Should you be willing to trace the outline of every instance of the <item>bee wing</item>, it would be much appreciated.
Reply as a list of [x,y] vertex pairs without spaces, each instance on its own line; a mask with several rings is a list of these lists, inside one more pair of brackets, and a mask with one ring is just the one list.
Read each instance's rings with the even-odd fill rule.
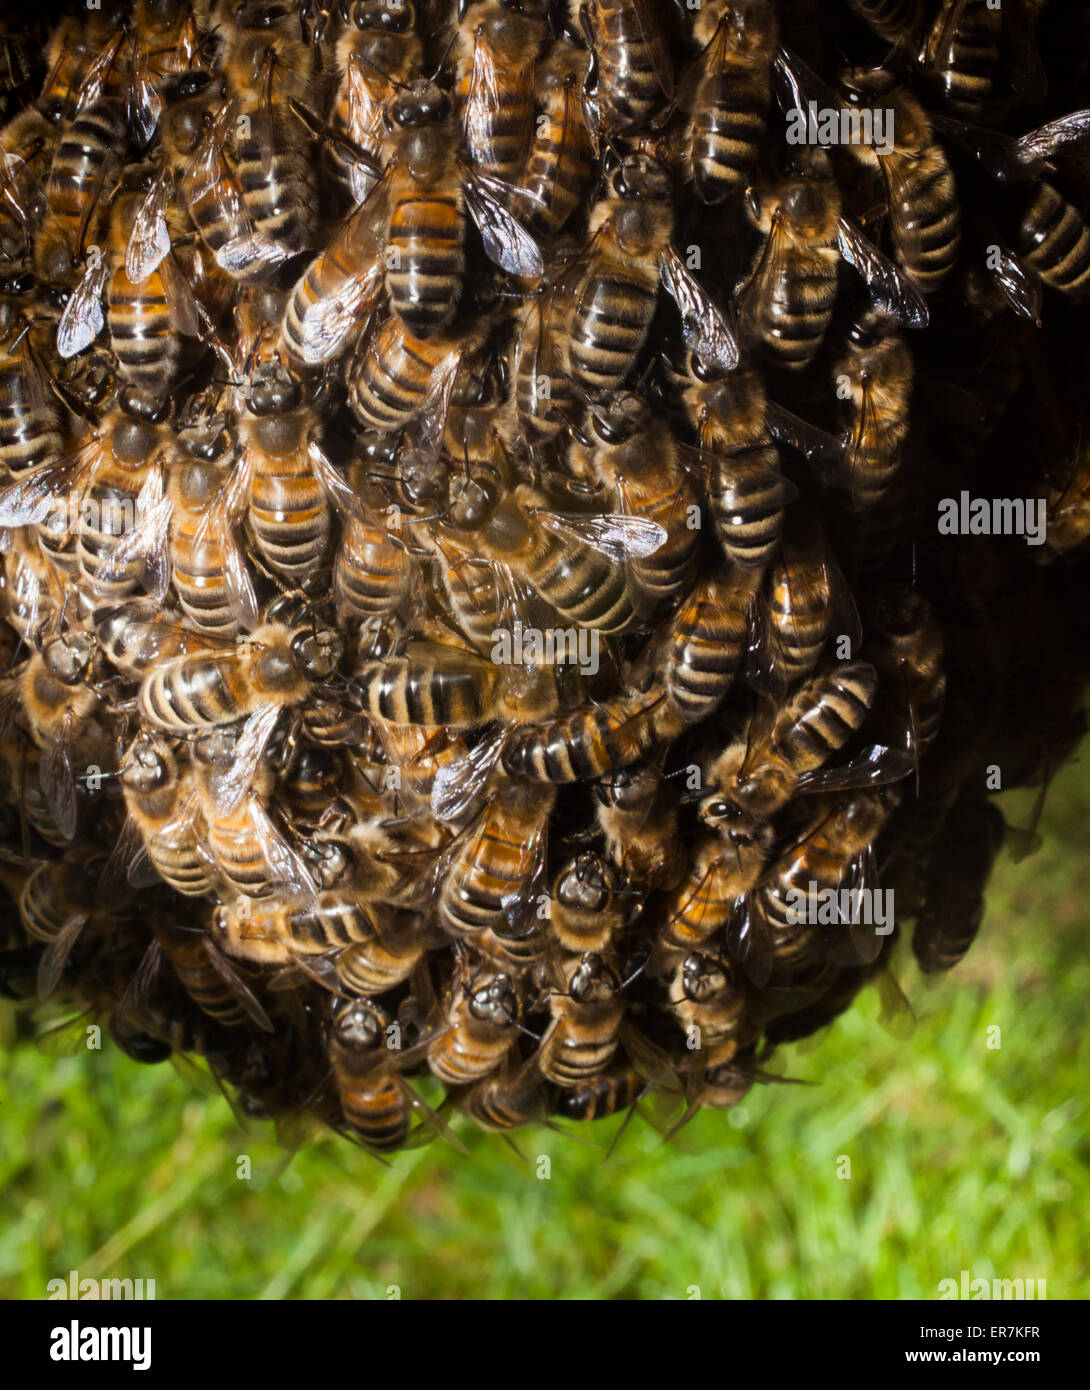
[[36,1036],[35,1043],[38,1049],[46,1055],[54,1057],[63,1057],[75,1055],[80,1048],[87,1045],[86,1029],[94,1023],[94,1010],[87,1009],[58,1023]]
[[0,195],[25,236],[29,236],[33,217],[31,207],[35,193],[35,180],[26,162],[19,156],[9,152],[0,145]]
[[769,401],[766,406],[765,419],[770,433],[777,443],[786,445],[802,455],[812,465],[843,463],[845,443],[828,432],[807,422],[777,403]]
[[844,217],[839,217],[837,227],[838,247],[842,258],[858,272],[870,289],[874,298],[899,322],[911,328],[920,329],[927,327],[929,322],[929,311],[926,301],[911,280],[869,240],[855,223]]
[[[858,961],[870,965],[880,957],[884,938],[875,930],[875,926],[858,919],[865,914],[853,912],[848,924],[850,942]],[[879,888],[876,859],[873,845],[868,845],[852,862],[844,883],[853,895],[857,892],[871,894]]]
[[748,892],[738,900],[727,927],[725,939],[728,952],[742,967],[750,981],[759,989],[767,985],[772,971],[772,943],[767,921]]
[[[1024,151],[1019,141],[1003,132],[981,126],[969,124],[948,116],[935,114],[929,117],[935,130],[946,136],[969,155],[980,163],[989,175],[1001,181],[1027,181],[1039,176],[1042,166],[1029,157],[1028,148]],[[884,156],[879,157],[890,183],[891,191],[898,197],[906,192],[904,178],[899,172],[899,162],[890,163]],[[1035,132],[1031,132],[1025,139],[1029,141]]]
[[548,829],[548,815],[539,820],[521,846],[511,885],[500,897],[506,920],[510,927],[517,930],[528,914],[532,914],[539,898],[547,893],[546,868]]
[[431,791],[430,808],[436,819],[445,822],[455,822],[463,818],[476,804],[491,776],[503,747],[504,735],[498,731],[485,738],[457,761],[441,765],[436,772]]
[[244,981],[239,973],[230,965],[210,938],[205,937],[202,943],[210,964],[224,981],[255,1024],[264,1032],[273,1033],[275,1029],[266,1012],[254,993]]
[[1090,110],[1084,109],[1053,120],[1017,139],[1015,143],[1019,154],[1027,161],[1048,159],[1072,146],[1079,148],[1090,135]]
[[110,271],[106,259],[100,256],[89,266],[66,306],[57,328],[57,349],[63,359],[71,358],[91,344],[101,331],[105,323],[102,296]]
[[256,227],[232,239],[217,250],[214,257],[219,267],[235,277],[255,273],[255,268],[270,269],[289,259],[293,253],[286,247]]
[[143,557],[150,590],[160,600],[165,597],[169,583],[169,562],[165,549],[173,503],[163,493],[162,471],[157,465],[150,473],[137,498],[135,525],[109,549],[99,568],[99,582],[108,585],[123,579],[135,562]]
[[138,146],[143,148],[149,145],[155,134],[162,108],[162,101],[151,75],[147,48],[134,37],[134,49],[131,63],[126,100],[128,124]]
[[0,527],[18,527],[43,524],[57,504],[57,499],[66,497],[75,486],[78,475],[90,456],[88,450],[82,450],[61,460],[49,461],[28,470],[12,483],[0,488]]
[[165,214],[174,191],[173,177],[169,168],[164,168],[156,178],[137,212],[126,248],[125,263],[126,273],[133,286],[142,283],[159,265],[170,250],[171,242]]
[[[1042,289],[1040,279],[1025,267],[1019,258],[1005,247],[991,248],[989,254],[989,266],[992,277],[1010,307],[1018,316],[1026,319],[1039,328],[1042,324]],[[993,254],[998,263],[994,266],[990,264]]]
[[671,244],[660,257],[660,273],[664,286],[676,303],[681,316],[683,341],[688,349],[703,361],[727,370],[733,370],[738,364],[738,345],[734,334],[724,314],[694,277]]
[[655,80],[665,98],[670,101],[674,93],[674,73],[661,13],[650,0],[635,0],[633,11],[650,60]]
[[411,1106],[421,1119],[424,1125],[434,1130],[436,1134],[462,1155],[469,1157],[469,1152],[464,1143],[437,1111],[433,1109],[422,1099],[403,1077],[398,1076],[397,1080]]
[[815,770],[801,774],[798,783],[798,792],[810,794],[858,789],[892,784],[909,775],[914,770],[915,762],[912,751],[875,744],[866,749],[845,765],[836,768]]
[[64,733],[42,755],[39,767],[39,783],[49,809],[58,830],[65,840],[71,841],[76,833],[78,814],[76,783],[69,748],[71,729],[71,714],[66,714]]
[[879,1023],[884,1029],[899,1040],[907,1040],[912,1034],[915,1028],[915,1015],[907,996],[888,968],[880,971],[875,978],[879,993],[880,1005]]
[[806,111],[808,104],[812,99],[822,109],[840,110],[842,103],[836,92],[799,57],[785,47],[779,46],[773,59],[771,73],[773,92],[782,111],[787,114],[794,110]]
[[347,481],[339,472],[317,442],[313,440],[308,446],[308,457],[315,477],[321,485],[331,503],[340,511],[361,514],[366,510],[363,501]]
[[259,764],[282,711],[280,704],[271,704],[262,707],[247,718],[236,744],[234,760],[227,771],[216,779],[213,800],[218,812],[225,816],[232,814],[242,802],[252,786]]
[[446,356],[440,366],[433,372],[421,410],[406,432],[408,443],[401,454],[401,467],[405,468],[412,464],[432,465],[440,456],[454,388],[463,357],[461,349],[455,349]]
[[539,279],[544,273],[544,262],[540,248],[534,238],[503,205],[492,189],[506,190],[502,181],[478,174],[466,175],[464,187],[466,203],[480,232],[485,253],[494,263],[511,275],[522,278]]
[[[354,52],[349,59],[347,71],[347,132],[353,142],[366,149],[378,148],[384,113],[389,98],[395,89],[385,75],[374,72],[369,73],[360,54]],[[360,160],[352,159],[349,165],[349,181],[353,196],[358,204],[365,201],[381,175]]]
[[621,1027],[621,1038],[632,1066],[648,1083],[669,1091],[680,1090],[678,1068],[670,1055],[626,1021]]
[[[130,871],[139,857],[150,867],[139,828],[130,816],[126,816],[120,832],[114,842],[99,879],[96,889],[96,905],[102,909],[109,911],[125,893]],[[159,881],[158,875],[152,867],[150,883],[136,886],[148,886]]]
[[196,298],[172,255],[168,255],[162,263],[161,275],[168,304],[172,326],[181,336],[195,338],[201,335],[202,325]]
[[376,258],[363,273],[347,280],[335,297],[318,298],[307,307],[298,328],[300,356],[308,365],[321,365],[338,356],[367,317],[376,300],[382,284],[382,262]]
[[474,36],[470,78],[463,116],[463,123],[467,145],[470,149],[489,140],[491,132],[491,121],[500,108],[501,102],[500,89],[501,85],[495,58],[495,52],[485,30],[481,27]]
[[124,31],[119,29],[89,68],[81,84],[77,101],[75,114],[79,115],[86,111],[97,102],[101,94],[105,80],[115,60],[124,36]]
[[229,607],[232,614],[245,631],[251,631],[258,626],[259,618],[259,609],[252,579],[246,565],[242,549],[233,530],[224,535],[221,543],[225,585]]
[[318,894],[315,884],[302,859],[276,827],[259,799],[251,794],[248,803],[248,814],[270,872],[271,880],[287,893],[288,897],[301,899],[309,905],[317,901]]
[[37,979],[38,998],[45,999],[52,995],[60,981],[66,963],[75,942],[89,918],[87,912],[71,915],[65,922],[60,931],[43,952],[39,964]]
[[557,513],[531,507],[530,511],[548,531],[568,541],[590,546],[618,562],[645,558],[657,552],[669,537],[661,525],[646,518],[623,514],[599,514]]

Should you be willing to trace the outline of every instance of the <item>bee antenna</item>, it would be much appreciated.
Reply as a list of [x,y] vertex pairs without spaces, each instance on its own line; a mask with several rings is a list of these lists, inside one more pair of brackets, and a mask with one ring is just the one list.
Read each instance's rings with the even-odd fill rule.
[[358,60],[375,71],[388,83],[398,91],[408,90],[408,84],[402,82],[394,78],[377,64],[365,55],[361,54],[356,54]]
[[434,83],[438,78],[455,42],[457,35],[456,29],[451,35],[451,37],[433,73],[428,79],[430,83]]

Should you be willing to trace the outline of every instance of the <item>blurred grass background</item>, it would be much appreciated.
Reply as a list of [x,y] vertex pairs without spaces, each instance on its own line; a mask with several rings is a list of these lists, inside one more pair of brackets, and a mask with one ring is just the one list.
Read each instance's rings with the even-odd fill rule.
[[[668,1148],[644,1122],[634,1119],[608,1164],[602,1157],[619,1118],[569,1137],[542,1128],[519,1135],[524,1164],[498,1139],[457,1123],[472,1154],[468,1161],[441,1143],[399,1155],[387,1169],[356,1148],[332,1137],[298,1154],[286,1169],[268,1124],[243,1134],[222,1099],[189,1091],[170,1066],[139,1067],[111,1046],[57,1061],[29,1045],[10,1051],[15,1022],[8,1006],[0,1010],[0,1134],[0,1297],[42,1298],[53,1276],[155,1278],[158,1298],[387,1298],[395,1285],[403,1298],[751,1298],[934,1298],[943,1278],[1044,1278],[1050,1300],[1088,1296],[1085,1254],[1090,1244],[1090,1043],[1089,856],[1090,772],[1085,757],[1055,779],[1042,822],[1044,848],[1019,865],[1000,858],[980,939],[963,965],[934,985],[921,977],[903,940],[894,967],[918,1017],[912,1037],[899,1041],[879,1028],[877,992],[868,989],[831,1031],[781,1052],[775,1068],[818,1085],[756,1087],[734,1111],[704,1113]],[[1018,792],[1002,799],[1009,821],[1025,825],[1034,794]],[[238,1156],[252,1158],[252,1179],[236,1178]],[[998,1026],[1002,1046],[989,1050],[987,1029]],[[550,1158],[551,1176],[538,1177],[540,1155]]]

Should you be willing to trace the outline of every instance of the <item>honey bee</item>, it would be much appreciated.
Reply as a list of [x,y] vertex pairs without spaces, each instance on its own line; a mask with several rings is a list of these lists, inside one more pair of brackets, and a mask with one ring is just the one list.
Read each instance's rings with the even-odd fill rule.
[[42,185],[42,173],[51,163],[58,138],[58,131],[48,117],[36,106],[30,106],[8,121],[0,131],[0,260],[16,267],[33,261],[36,237],[49,209]]
[[202,650],[177,656],[147,672],[141,684],[137,703],[142,717],[151,727],[176,737],[229,724],[271,708],[280,709],[301,704],[307,699],[313,682],[325,679],[339,660],[342,641],[337,633],[323,629],[295,628],[279,621],[263,623],[236,645],[223,648],[209,645]]
[[484,973],[467,982],[457,982],[442,1009],[445,1025],[428,1047],[428,1063],[432,1073],[450,1085],[471,1085],[496,1072],[518,1038],[521,1003],[515,983],[509,975]]
[[927,600],[921,595],[904,586],[889,585],[876,589],[870,603],[868,633],[876,639],[873,648],[868,644],[868,653],[879,674],[881,686],[898,710],[899,721],[905,729],[905,742],[918,759],[937,737],[942,719],[946,692],[945,643],[942,627]]
[[570,46],[558,43],[537,69],[537,102],[540,110],[535,123],[530,147],[518,185],[526,208],[525,222],[532,233],[555,236],[563,229],[589,189],[592,175],[593,148],[578,92],[586,73],[587,55]]
[[222,60],[233,130],[227,149],[228,163],[241,192],[243,213],[251,220],[257,233],[289,256],[307,249],[313,228],[315,196],[311,180],[309,136],[287,107],[290,100],[306,100],[313,77],[313,56],[295,27],[295,16],[259,0],[238,6],[236,30]]
[[504,435],[508,440],[523,439],[534,457],[540,457],[544,450],[557,443],[576,413],[577,403],[572,385],[566,324],[568,310],[560,284],[533,297],[519,310],[513,349],[512,383]]
[[597,135],[607,136],[646,125],[658,108],[674,97],[674,78],[667,35],[660,19],[647,0],[590,0],[580,11],[580,19],[591,56],[584,83],[584,100],[589,128]]
[[670,978],[669,1001],[675,1017],[687,1036],[687,1044],[692,1049],[719,1049],[731,1041],[744,1039],[747,1032],[745,993],[730,963],[695,951],[679,960]]
[[755,570],[737,569],[727,574],[715,574],[699,578],[689,594],[649,649],[649,656],[660,673],[666,697],[659,718],[659,729],[666,735],[674,724],[688,725],[699,722],[713,713],[729,690],[745,659],[747,641],[755,611],[760,576]]
[[770,104],[770,69],[779,38],[776,12],[768,0],[744,0],[743,4],[717,0],[698,9],[692,36],[701,47],[696,77],[688,103],[690,112],[685,134],[686,167],[702,201],[717,205],[744,192],[751,185]]
[[239,1027],[250,1021],[266,1032],[273,1032],[273,1026],[266,1012],[254,993],[238,973],[222,956],[212,941],[201,928],[184,928],[160,921],[155,926],[155,940],[186,992],[207,1016],[226,1027]]
[[474,0],[466,7],[451,50],[457,70],[456,105],[471,163],[480,172],[511,184],[523,167],[530,144],[534,112],[534,80],[536,59],[545,33],[543,22],[532,15],[511,10],[499,0]]
[[665,698],[660,688],[653,687],[647,692],[625,692],[608,701],[590,703],[545,721],[527,723],[513,730],[502,753],[504,767],[511,775],[538,782],[562,783],[603,777],[606,773],[625,768],[646,755],[656,741],[656,714]]
[[926,78],[948,107],[970,119],[994,122],[1014,100],[1040,106],[1047,92],[1047,78],[1035,42],[1036,8],[1017,0],[1003,8],[993,8],[983,0],[944,0],[920,47],[919,61]]
[[[757,908],[769,932],[773,978],[794,977],[808,963],[830,959],[847,964],[872,963],[881,951],[882,939],[874,925],[863,919],[861,890],[874,891],[878,880],[873,855],[873,844],[892,811],[889,799],[877,793],[857,792],[836,809],[818,810],[807,833],[777,860],[758,893]],[[846,921],[838,909],[839,922],[831,925],[818,921],[817,894],[840,891],[843,884],[852,896]],[[847,927],[848,941],[841,940]],[[808,906],[798,908],[804,898]]]
[[757,224],[765,238],[743,297],[743,318],[749,337],[775,365],[794,371],[808,367],[822,344],[836,302],[838,273],[841,258],[854,267],[867,285],[871,301],[883,304],[894,317],[915,327],[926,327],[929,310],[913,284],[865,237],[857,225],[842,215],[840,195],[828,156],[822,150],[808,150],[796,157],[796,172],[785,183],[772,187],[757,200]]
[[472,935],[487,928],[509,935],[516,934],[522,920],[532,909],[536,899],[546,891],[543,883],[549,816],[556,796],[553,791],[501,776],[495,780],[480,812],[454,843],[438,902],[439,923],[453,936]]
[[80,85],[74,116],[58,142],[45,186],[50,212],[36,242],[34,270],[40,280],[50,284],[70,284],[87,229],[98,206],[101,189],[127,143],[124,101],[120,90],[122,75],[117,61],[123,37],[119,29],[92,63]]
[[1081,214],[1052,184],[1042,179],[1037,185],[1024,210],[1019,227],[1019,248],[1024,264],[1046,284],[1076,301],[1084,298],[1090,289],[1090,230]]
[[936,838],[927,861],[924,904],[914,927],[912,950],[924,973],[933,973],[952,968],[962,958],[974,940],[984,914],[983,891],[1004,838],[1004,818],[999,809],[978,794],[964,790],[947,819],[942,833]]
[[[58,326],[57,349],[66,360],[87,348],[106,323],[120,376],[135,387],[160,398],[176,385],[185,369],[193,365],[194,353],[185,351],[179,337],[197,339],[201,329],[194,293],[169,247],[172,236],[181,234],[178,219],[163,220],[165,243],[140,219],[160,216],[156,203],[148,204],[149,192],[154,195],[156,180],[147,168],[139,165],[125,172],[121,193],[111,208],[107,249],[101,258],[91,262],[69,301]],[[106,313],[100,300],[105,289]]]
[[39,783],[54,825],[69,842],[76,834],[78,813],[75,766],[79,762],[87,766],[109,766],[109,713],[91,682],[95,657],[93,639],[85,631],[71,630],[45,641],[9,680],[13,685],[29,736],[41,752]]
[[17,275],[6,278],[0,286],[2,312],[0,348],[0,465],[5,479],[9,480],[60,458],[64,449],[63,419],[54,394],[49,390],[46,369],[36,348],[31,323],[11,315],[11,309],[33,285],[32,276]]
[[607,195],[594,206],[589,223],[590,243],[583,257],[563,278],[572,284],[568,352],[573,381],[591,396],[619,389],[629,375],[644,344],[654,312],[660,281],[678,305],[686,347],[707,362],[732,371],[739,359],[733,333],[723,314],[695,279],[671,243],[674,229],[671,180],[663,167],[646,155],[634,155],[616,165],[610,176]]
[[817,665],[830,633],[837,609],[853,603],[826,543],[818,531],[812,528],[785,538],[779,555],[769,568],[763,610],[763,642],[761,659],[766,668],[764,675],[779,689],[785,689],[793,682],[811,674]]
[[631,558],[627,566],[630,591],[638,609],[649,616],[689,588],[700,533],[691,524],[699,515],[699,498],[690,473],[682,465],[669,423],[654,417],[648,404],[636,394],[621,392],[590,403],[591,434],[589,447],[574,443],[567,462],[572,472],[602,485],[608,510],[643,518],[660,525],[668,539],[647,558]]
[[500,1067],[498,1073],[478,1081],[470,1090],[462,1102],[466,1111],[481,1128],[501,1133],[528,1123],[545,1120],[545,1103],[537,1077],[518,1079],[509,1060]]
[[170,471],[168,489],[170,509],[169,554],[171,575],[182,613],[199,633],[228,640],[237,638],[243,629],[257,626],[257,601],[240,546],[225,505],[228,477],[224,467],[234,455],[234,446],[228,445],[231,453],[224,457],[180,459]]
[[708,479],[708,499],[717,534],[729,562],[743,570],[763,572],[782,535],[784,508],[795,492],[781,472],[779,454],[769,426],[769,413],[763,385],[757,373],[742,372],[729,376],[706,372],[696,365],[691,383],[684,392],[688,416],[697,430]]
[[451,395],[468,343],[463,337],[442,335],[422,340],[409,335],[398,317],[391,315],[361,342],[349,368],[349,406],[362,425],[373,430],[394,431],[419,421],[420,433],[441,442],[450,407]]
[[407,914],[391,925],[384,925],[381,930],[376,929],[366,940],[352,943],[337,954],[335,965],[338,979],[345,990],[365,996],[380,995],[392,989],[409,977],[425,950],[427,935],[417,917]]
[[707,782],[715,788],[701,803],[700,818],[712,827],[725,828],[773,817],[797,793],[838,790],[893,781],[905,775],[912,764],[907,754],[878,745],[841,769],[826,769],[823,764],[861,729],[874,701],[878,683],[876,668],[866,662],[851,660],[809,679],[778,711],[762,704],[750,721],[745,735],[731,743],[709,769]]
[[856,68],[842,75],[841,82],[846,101],[853,107],[884,106],[892,113],[894,140],[887,152],[866,143],[849,145],[850,152],[863,162],[879,169],[886,184],[893,243],[899,265],[924,295],[931,295],[943,284],[956,263],[961,243],[961,216],[953,173],[922,106],[897,84],[895,77],[883,68],[869,70]]
[[[768,824],[739,823],[720,827],[717,837],[705,839],[697,846],[686,875],[671,888],[661,904],[660,942],[667,947],[688,952],[705,950],[710,942],[738,918],[748,922],[749,897],[759,880],[767,860],[773,837]],[[740,955],[748,961],[754,948],[754,931],[742,932]]]
[[628,881],[645,885],[648,891],[656,887],[670,887],[683,871],[683,860],[677,826],[677,811],[663,779],[663,756],[657,755],[645,761],[614,769],[592,785],[597,825],[604,839],[606,858]]
[[[398,89],[383,111],[387,164],[373,169],[378,181],[374,190],[337,233],[329,251],[313,261],[291,297],[312,362],[335,357],[366,317],[384,284],[392,309],[412,337],[427,339],[450,327],[461,301],[465,270],[465,213],[467,208],[481,233],[487,256],[511,275],[538,279],[544,270],[539,248],[521,224],[505,209],[490,186],[498,182],[458,164],[450,96],[429,79],[420,79]],[[319,134],[325,130],[304,107],[294,104],[295,112]],[[356,157],[367,163],[361,150]]]
[[377,1005],[366,999],[347,1002],[333,1013],[328,1036],[328,1051],[346,1123],[365,1145],[382,1153],[400,1148],[408,1136],[413,1109],[449,1133],[445,1125],[412,1090],[399,1073],[425,1045],[401,1051],[390,1045],[389,1018]]
[[561,991],[551,993],[548,998],[551,1020],[538,1048],[523,1070],[525,1074],[538,1073],[547,1080],[565,1088],[577,1086],[604,1072],[618,1051],[622,1038],[625,1008],[622,992],[629,981],[622,982],[615,968],[600,954],[590,952],[568,958],[560,967]]
[[202,842],[202,819],[193,769],[181,766],[170,742],[154,734],[142,733],[128,746],[121,770],[121,787],[130,820],[142,843],[142,850],[133,856],[125,867],[130,883],[140,883],[140,860],[145,857],[162,880],[184,897],[203,897],[216,886],[212,861]]
[[39,962],[37,980],[39,997],[47,997],[53,993],[59,983],[75,943],[90,919],[98,874],[102,866],[102,856],[81,849],[67,860],[42,863],[30,870],[18,899],[19,917],[27,933],[34,939],[46,943],[46,949]]
[[[417,15],[414,0],[356,0],[343,8],[347,11],[346,26],[337,42],[336,65],[341,76],[332,108],[331,128],[342,133],[376,165],[381,162],[385,129],[383,119],[385,107],[397,85],[409,82],[422,63],[423,45],[417,30]],[[354,206],[363,203],[376,184],[377,177],[343,145],[327,141],[326,156],[331,174]]]
[[885,315],[870,309],[852,326],[847,352],[833,368],[838,397],[843,403],[844,473],[848,481],[854,506],[859,510],[871,509],[888,489],[901,466],[902,453],[909,430],[909,411],[914,381],[913,358],[905,340]]
[[612,939],[623,925],[627,910],[612,863],[594,853],[585,852],[561,866],[553,882],[550,900],[550,930],[565,951],[576,953],[607,951]]

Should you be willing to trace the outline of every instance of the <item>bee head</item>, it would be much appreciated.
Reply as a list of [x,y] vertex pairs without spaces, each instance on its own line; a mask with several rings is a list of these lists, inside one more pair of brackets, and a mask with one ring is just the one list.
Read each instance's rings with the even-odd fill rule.
[[508,1027],[518,1019],[519,999],[511,980],[506,974],[501,974],[474,990],[470,998],[469,1011],[476,1020],[498,1028]]
[[448,490],[449,504],[448,519],[451,525],[461,529],[472,530],[482,526],[496,509],[500,498],[500,483],[498,477],[482,470],[476,470],[473,474],[457,473],[451,476]]
[[564,906],[582,911],[592,912],[604,910],[611,896],[611,876],[607,866],[597,854],[585,852],[572,861],[562,872],[556,890],[556,898]]

